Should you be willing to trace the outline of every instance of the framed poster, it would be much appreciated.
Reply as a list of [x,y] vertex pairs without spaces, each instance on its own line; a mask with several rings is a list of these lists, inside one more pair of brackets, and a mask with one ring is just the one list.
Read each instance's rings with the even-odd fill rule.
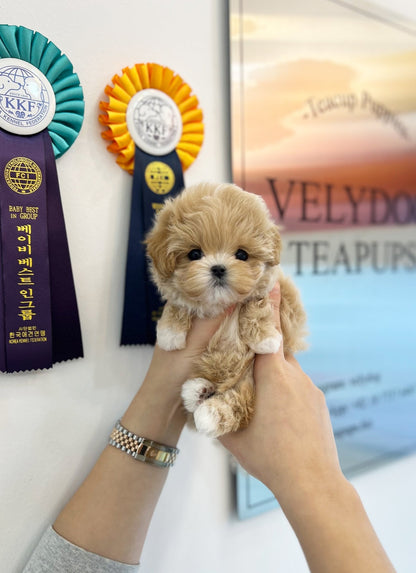
[[[343,471],[348,477],[404,455],[416,447],[416,27],[365,4],[317,0],[230,0],[231,103],[233,180],[243,188],[263,196],[283,234],[282,268],[297,284],[308,314],[310,349],[297,357],[304,369],[326,394]],[[240,469],[237,473],[238,515],[243,518],[277,505],[270,492]]]

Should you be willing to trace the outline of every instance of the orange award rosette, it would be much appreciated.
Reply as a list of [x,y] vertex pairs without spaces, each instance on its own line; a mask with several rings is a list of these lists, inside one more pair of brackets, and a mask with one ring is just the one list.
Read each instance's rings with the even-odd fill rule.
[[158,90],[167,95],[176,104],[181,116],[182,125],[181,136],[175,148],[184,172],[191,165],[199,153],[203,140],[204,134],[203,115],[197,97],[191,93],[191,88],[182,78],[169,68],[156,64],[137,64],[131,68],[124,68],[121,76],[115,75],[112,80],[113,86],[108,86],[104,89],[109,101],[100,101],[100,108],[103,112],[99,117],[100,123],[105,126],[101,136],[106,140],[111,141],[107,148],[111,152],[117,154],[116,162],[129,173],[133,175],[135,155],[135,143],[128,129],[126,116],[128,107],[133,97],[140,91],[150,89]]
[[123,169],[133,175],[133,186],[126,276],[121,344],[153,344],[155,340],[155,326],[163,305],[155,288],[151,283],[148,274],[144,249],[142,245],[143,239],[153,220],[155,212],[163,206],[164,201],[180,192],[184,186],[183,173],[194,161],[200,150],[204,135],[203,115],[198,100],[187,83],[171,69],[154,63],[136,65],[130,68],[124,68],[121,76],[115,75],[105,90],[107,101],[101,101],[99,120],[104,127],[102,137],[109,142],[107,149],[116,155],[116,162]]

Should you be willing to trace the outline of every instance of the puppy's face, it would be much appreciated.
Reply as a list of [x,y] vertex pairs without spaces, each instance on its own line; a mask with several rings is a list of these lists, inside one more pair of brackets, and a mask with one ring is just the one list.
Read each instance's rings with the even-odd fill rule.
[[280,237],[276,227],[272,222],[263,201],[257,196],[246,192],[232,185],[220,185],[204,184],[187,189],[173,201],[169,201],[158,215],[155,225],[146,240],[154,279],[163,297],[175,304],[185,306],[200,315],[211,315],[216,314],[232,304],[257,296],[264,296],[272,287],[276,279],[276,269],[279,262],[280,248]]

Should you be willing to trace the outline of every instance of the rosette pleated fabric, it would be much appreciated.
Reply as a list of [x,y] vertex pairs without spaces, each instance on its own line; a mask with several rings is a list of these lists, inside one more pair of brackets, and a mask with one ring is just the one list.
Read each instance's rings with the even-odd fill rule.
[[43,35],[21,26],[0,25],[0,216],[1,230],[0,253],[0,371],[10,372],[50,368],[54,363],[83,356],[83,349],[79,316],[55,160],[68,150],[78,136],[83,120],[84,108],[83,91],[69,59]]
[[104,89],[108,100],[100,102],[101,113],[98,119],[104,127],[101,135],[109,144],[107,149],[116,155],[116,163],[133,176],[131,208],[121,338],[121,345],[140,344],[154,344],[156,336],[156,323],[163,309],[163,302],[150,279],[147,266],[143,240],[153,221],[156,212],[162,208],[166,199],[177,195],[184,187],[183,173],[194,161],[200,151],[204,135],[203,115],[198,100],[187,83],[171,69],[154,63],[146,63],[124,68],[121,76],[115,74],[111,84]]

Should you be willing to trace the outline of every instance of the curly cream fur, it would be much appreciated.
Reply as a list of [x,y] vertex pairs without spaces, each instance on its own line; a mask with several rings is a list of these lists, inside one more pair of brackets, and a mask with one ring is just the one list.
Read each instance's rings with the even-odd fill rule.
[[[218,185],[207,183],[185,189],[177,198],[166,202],[146,240],[152,276],[163,298],[167,301],[157,329],[158,343],[167,350],[184,347],[193,316],[215,316],[234,304],[234,310],[225,318],[203,354],[195,362],[192,378],[184,384],[182,393],[184,402],[197,429],[215,437],[245,427],[252,417],[254,405],[253,367],[255,354],[277,351],[282,337],[274,325],[272,307],[268,295],[278,278],[281,286],[282,301],[280,309],[284,351],[294,352],[304,348],[305,325],[306,317],[297,291],[290,279],[284,277],[279,268],[281,242],[278,229],[271,219],[264,201],[260,197],[229,184]],[[212,269],[215,265],[225,268],[224,277],[220,280],[214,277]],[[199,249],[202,254],[199,260],[190,260],[188,254],[194,249]],[[248,254],[247,260],[242,260],[235,254],[242,249]]]

